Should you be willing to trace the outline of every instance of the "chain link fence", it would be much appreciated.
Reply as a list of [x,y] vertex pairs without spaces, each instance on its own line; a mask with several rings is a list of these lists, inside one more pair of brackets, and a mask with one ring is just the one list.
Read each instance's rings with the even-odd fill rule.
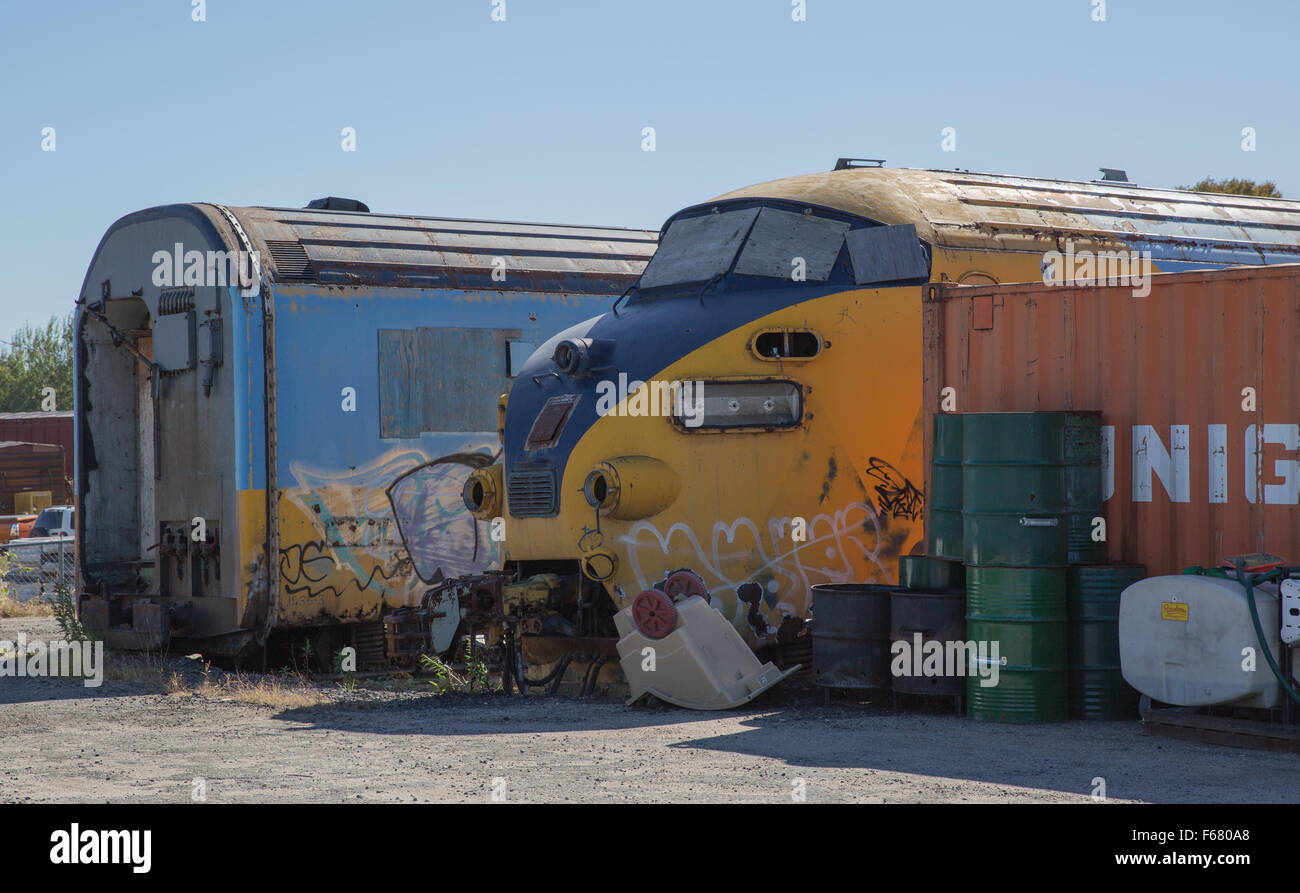
[[3,570],[3,580],[9,591],[10,597],[18,601],[37,599],[53,600],[57,589],[66,587],[69,591],[73,588],[75,571],[74,544],[70,540],[60,539],[47,542],[27,543],[14,543],[1,547],[0,566]]

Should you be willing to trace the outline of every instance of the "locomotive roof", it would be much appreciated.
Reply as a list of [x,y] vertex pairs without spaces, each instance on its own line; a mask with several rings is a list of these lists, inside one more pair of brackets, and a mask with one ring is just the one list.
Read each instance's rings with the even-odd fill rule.
[[836,209],[888,224],[914,223],[921,237],[939,246],[1041,252],[1046,241],[1059,242],[1067,237],[1093,246],[1105,245],[1130,249],[1151,248],[1156,257],[1224,263],[1271,263],[1300,261],[1300,202],[1275,198],[1194,192],[1121,183],[1060,180],[953,171],[873,167],[856,167],[769,181],[729,192],[713,201],[746,198],[782,198]]

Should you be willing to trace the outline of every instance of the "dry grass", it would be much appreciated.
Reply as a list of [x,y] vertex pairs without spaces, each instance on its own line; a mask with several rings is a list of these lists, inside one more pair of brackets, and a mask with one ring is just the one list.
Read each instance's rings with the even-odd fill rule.
[[147,658],[129,657],[119,653],[106,655],[104,675],[106,680],[155,686],[162,685],[164,676],[161,664]]
[[204,678],[196,685],[188,685],[178,672],[173,672],[165,685],[167,693],[184,696],[198,696],[283,709],[318,706],[332,703],[333,699],[324,691],[312,685],[301,677],[289,677],[285,679],[267,676],[245,677],[241,675],[225,676],[218,680],[213,680],[205,667]]
[[26,601],[16,601],[7,590],[0,590],[0,618],[41,617],[50,617],[54,615],[53,603],[43,599],[33,599]]
[[109,661],[105,673],[107,679],[150,686],[171,695],[186,697],[203,697],[221,701],[231,701],[284,709],[318,706],[334,702],[328,692],[314,685],[304,675],[269,676],[215,673],[205,663],[201,679],[187,679],[155,654],[144,653],[136,656],[115,655],[116,659]]

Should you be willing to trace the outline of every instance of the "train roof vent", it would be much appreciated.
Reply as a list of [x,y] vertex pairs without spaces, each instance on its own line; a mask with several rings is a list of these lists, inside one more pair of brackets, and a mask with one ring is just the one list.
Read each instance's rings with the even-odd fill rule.
[[1103,175],[1101,179],[1102,182],[1129,182],[1126,171],[1119,169],[1114,169],[1102,167],[1098,169]]
[[273,240],[267,239],[266,244],[274,263],[277,278],[281,280],[308,280],[315,276],[308,256],[300,241],[294,240]]
[[360,212],[367,213],[371,212],[369,206],[358,200],[330,196],[310,201],[306,207],[307,209]]
[[885,159],[845,158],[838,158],[833,170],[843,170],[864,167],[884,167]]

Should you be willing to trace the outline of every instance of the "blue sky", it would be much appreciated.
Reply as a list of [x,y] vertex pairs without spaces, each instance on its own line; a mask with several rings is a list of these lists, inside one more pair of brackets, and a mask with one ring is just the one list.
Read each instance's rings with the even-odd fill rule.
[[[508,0],[505,22],[492,21],[493,0],[207,0],[205,22],[192,21],[192,0],[10,1],[4,10],[0,48],[0,340],[20,325],[70,310],[99,237],[118,216],[152,205],[188,201],[299,206],[326,194],[360,198],[375,211],[656,228],[676,209],[748,183],[829,168],[840,155],[885,158],[890,166],[954,168],[1089,180],[1101,165],[1126,168],[1132,181],[1180,186],[1206,175],[1273,179],[1286,196],[1300,196],[1300,126],[1295,98],[1300,5],[1291,0],[1106,0],[1106,21],[1093,21],[1094,0],[807,0],[807,21],[792,21],[790,0]],[[342,152],[342,128],[355,127],[357,152]],[[1257,151],[1242,152],[1241,130],[1256,128]],[[956,152],[941,151],[944,127],[956,128]],[[640,149],[645,126],[656,128],[656,152]],[[41,151],[44,127],[55,127],[55,152]]]

